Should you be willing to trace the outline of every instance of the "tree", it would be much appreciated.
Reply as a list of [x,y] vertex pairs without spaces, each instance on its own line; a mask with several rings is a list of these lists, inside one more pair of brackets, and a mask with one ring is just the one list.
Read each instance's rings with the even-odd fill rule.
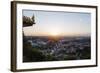
[[33,24],[35,24],[35,18],[33,13],[32,19],[31,17]]
[[32,26],[34,23],[35,25],[35,19],[34,15],[31,17],[23,16],[23,27]]
[[[32,57],[34,50],[32,53],[32,46],[27,40],[25,37],[24,32],[23,33],[23,62],[26,62],[31,60],[30,55]],[[32,18],[25,16],[23,16],[23,27],[33,26],[31,25],[35,24],[35,21],[34,16],[33,14]]]

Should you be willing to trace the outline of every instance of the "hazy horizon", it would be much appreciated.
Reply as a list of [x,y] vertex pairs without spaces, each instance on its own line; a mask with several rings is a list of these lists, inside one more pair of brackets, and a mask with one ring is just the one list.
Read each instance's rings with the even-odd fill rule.
[[91,34],[91,14],[89,13],[83,13],[67,12],[61,12],[57,11],[59,12],[49,11],[43,11],[27,10],[23,10],[23,16],[33,17],[32,16],[34,15],[35,16],[35,20],[36,24],[32,26],[28,27],[23,27],[24,34],[27,36],[90,36]]

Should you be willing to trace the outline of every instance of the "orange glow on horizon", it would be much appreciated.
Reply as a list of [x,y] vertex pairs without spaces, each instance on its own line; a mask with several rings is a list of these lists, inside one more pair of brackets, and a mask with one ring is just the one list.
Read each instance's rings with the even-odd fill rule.
[[59,36],[61,34],[58,32],[52,32],[48,35],[53,36]]

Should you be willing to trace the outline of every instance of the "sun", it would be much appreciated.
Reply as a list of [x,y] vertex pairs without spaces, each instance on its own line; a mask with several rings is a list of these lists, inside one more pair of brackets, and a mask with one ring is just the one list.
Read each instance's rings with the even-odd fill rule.
[[61,29],[56,27],[54,28],[55,27],[49,29],[47,34],[50,36],[57,37],[61,35]]
[[59,32],[51,32],[50,35],[53,36],[59,36]]

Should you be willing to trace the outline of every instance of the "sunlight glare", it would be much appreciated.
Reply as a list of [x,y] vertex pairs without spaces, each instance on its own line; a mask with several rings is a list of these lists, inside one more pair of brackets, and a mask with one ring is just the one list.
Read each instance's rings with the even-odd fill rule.
[[61,31],[60,29],[54,28],[56,29],[52,29],[49,33],[50,36],[59,36]]

